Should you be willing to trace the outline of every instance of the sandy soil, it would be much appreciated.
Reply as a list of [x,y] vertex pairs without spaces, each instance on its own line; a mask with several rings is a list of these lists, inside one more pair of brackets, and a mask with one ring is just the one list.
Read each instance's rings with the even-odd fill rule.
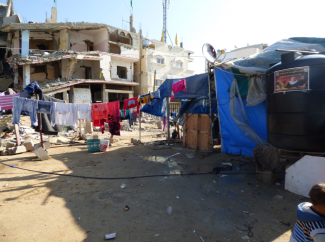
[[[17,169],[0,164],[0,241],[104,241],[105,234],[117,233],[116,241],[124,242],[129,241],[201,241],[200,236],[205,242],[218,241],[288,241],[295,221],[296,204],[309,200],[283,190],[283,186],[262,184],[258,182],[256,174],[233,174],[228,177],[219,177],[215,174],[188,176],[167,176],[171,173],[185,173],[189,171],[187,163],[193,172],[209,172],[215,167],[221,166],[221,162],[231,162],[234,166],[232,173],[256,171],[251,159],[218,153],[218,148],[214,154],[197,153],[185,149],[185,154],[192,154],[196,157],[190,159],[185,156],[180,145],[171,147],[149,145],[135,146],[130,144],[130,138],[139,138],[138,131],[122,132],[120,141],[113,144],[108,152],[96,153],[89,153],[86,146],[79,146],[49,149],[51,160],[39,161],[32,152],[20,155],[0,157],[1,162],[8,165],[16,165]],[[22,170],[18,168],[93,177],[94,179],[89,179],[44,174]],[[158,140],[152,136],[162,131],[154,128],[150,132],[144,131],[141,140],[147,142]],[[163,176],[149,178],[127,179],[95,179],[102,177],[124,177],[148,175],[162,174]],[[252,229],[253,237],[238,229],[247,229],[243,224],[258,220]],[[269,217],[292,225],[288,227],[277,223]],[[174,209],[171,215],[166,214],[168,205]],[[273,198],[276,194],[284,197],[280,200]],[[180,152],[180,154],[169,159],[165,158]],[[127,186],[123,189],[119,188],[123,183]],[[125,206],[129,206],[129,211],[124,211]]]

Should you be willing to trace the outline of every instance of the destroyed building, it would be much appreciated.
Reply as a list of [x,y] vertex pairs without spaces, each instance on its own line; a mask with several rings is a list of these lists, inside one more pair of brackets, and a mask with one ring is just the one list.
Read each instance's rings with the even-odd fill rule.
[[131,22],[130,27],[131,31],[127,31],[104,24],[80,22],[74,23],[69,22],[63,23],[57,23],[56,8],[52,8],[52,17],[44,23],[7,23],[0,28],[2,32],[8,33],[7,47],[13,54],[6,59],[14,71],[14,84],[23,87],[36,80],[42,89],[44,94],[53,95],[57,98],[71,102],[90,103],[116,101],[134,96],[134,87],[138,85],[134,80],[134,64],[139,61],[139,36],[134,29]]

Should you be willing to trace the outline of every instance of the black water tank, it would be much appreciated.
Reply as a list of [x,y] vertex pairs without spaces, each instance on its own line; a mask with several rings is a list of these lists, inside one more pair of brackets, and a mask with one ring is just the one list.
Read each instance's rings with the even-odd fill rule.
[[317,54],[306,56],[296,60],[282,59],[282,62],[271,67],[267,72],[267,119],[268,143],[280,149],[300,151],[325,151],[325,56]]

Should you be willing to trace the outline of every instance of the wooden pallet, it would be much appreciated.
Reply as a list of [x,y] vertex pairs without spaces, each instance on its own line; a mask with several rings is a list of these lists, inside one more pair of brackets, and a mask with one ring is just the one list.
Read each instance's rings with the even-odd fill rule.
[[325,151],[324,153],[320,152],[313,152],[295,151],[291,151],[280,149],[278,149],[278,153],[280,157],[281,158],[289,160],[298,160],[305,156],[305,155],[314,156],[324,156],[325,158]]

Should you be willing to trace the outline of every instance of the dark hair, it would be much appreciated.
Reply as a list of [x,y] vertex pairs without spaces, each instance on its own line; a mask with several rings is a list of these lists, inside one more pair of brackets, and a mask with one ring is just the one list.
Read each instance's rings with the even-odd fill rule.
[[311,189],[308,195],[310,196],[311,201],[313,205],[325,205],[325,184],[315,184]]

